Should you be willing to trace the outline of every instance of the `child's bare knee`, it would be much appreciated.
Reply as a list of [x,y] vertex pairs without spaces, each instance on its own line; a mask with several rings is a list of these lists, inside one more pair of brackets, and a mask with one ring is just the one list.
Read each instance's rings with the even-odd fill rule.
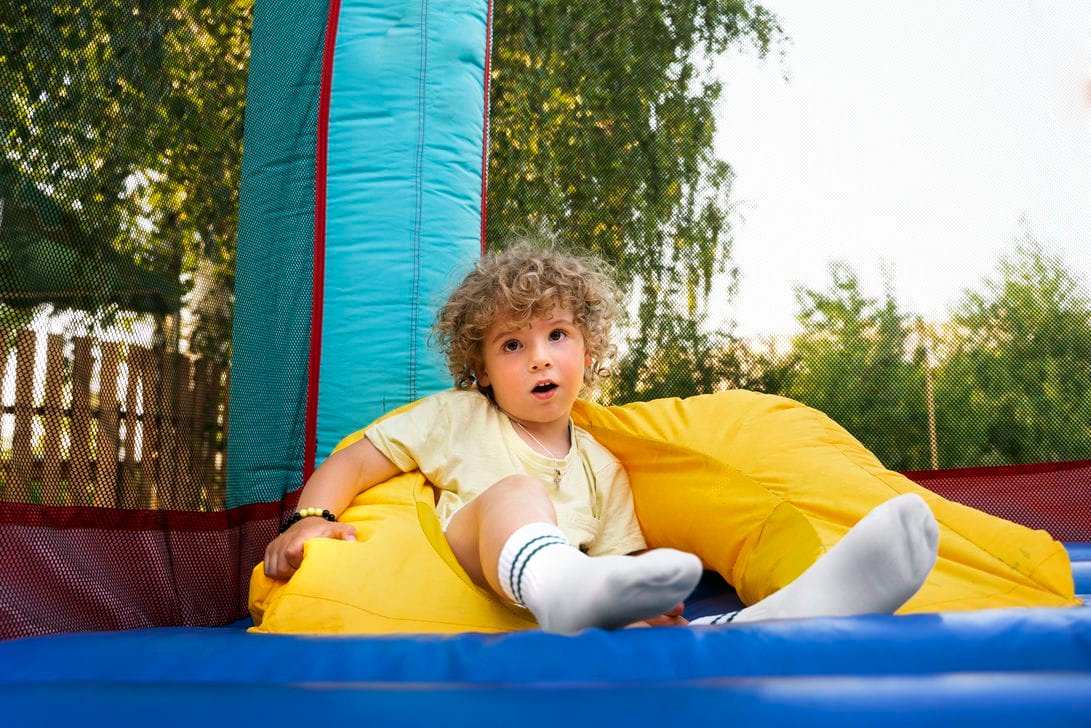
[[489,488],[487,492],[497,495],[508,494],[517,495],[527,498],[543,498],[548,500],[548,493],[545,485],[541,480],[525,474],[513,474],[502,479]]
[[530,522],[556,522],[556,512],[544,483],[532,477],[524,475],[515,475],[503,478],[485,491],[471,502],[478,520],[479,527],[488,530],[495,529],[506,537],[515,528]]

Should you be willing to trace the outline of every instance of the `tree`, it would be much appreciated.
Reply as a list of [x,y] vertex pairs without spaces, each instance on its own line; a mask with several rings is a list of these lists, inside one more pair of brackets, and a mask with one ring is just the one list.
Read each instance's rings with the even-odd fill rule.
[[644,401],[664,397],[686,397],[734,388],[773,393],[779,393],[787,389],[795,376],[799,357],[793,352],[777,353],[771,347],[761,350],[723,330],[703,331],[699,319],[666,311],[651,320],[652,335],[630,341],[631,348],[622,357],[616,373],[603,384],[603,400],[614,402]]
[[[111,253],[125,254],[141,267],[188,284],[199,269],[216,280],[215,291],[228,295],[216,314],[206,314],[194,326],[208,353],[226,361],[230,334],[230,291],[232,287],[246,65],[248,60],[251,0],[106,0],[94,3],[49,4],[16,0],[0,19],[0,84],[7,92],[0,105],[5,120],[3,153],[7,162],[51,197],[64,212],[77,218],[86,235],[69,235],[67,244],[77,250],[84,266],[96,266]],[[90,300],[82,304],[89,309],[109,310],[109,302]]]
[[[542,220],[550,221],[564,239],[604,259],[617,270],[622,286],[633,294],[636,312],[627,349],[632,355],[621,367],[629,381],[616,392],[687,392],[691,385],[705,388],[713,381],[702,368],[715,335],[700,334],[713,286],[720,274],[732,280],[729,216],[730,166],[714,156],[715,109],[723,88],[710,74],[711,59],[734,45],[749,44],[763,55],[782,34],[777,18],[750,0],[575,0],[514,0],[495,5],[490,124],[488,246],[500,247],[512,232]],[[667,369],[680,372],[678,389],[654,384]]]
[[861,292],[857,275],[846,263],[835,263],[830,266],[831,286],[826,292],[800,287],[796,292],[802,331],[792,342],[798,362],[796,372],[784,394],[825,412],[872,450],[887,467],[900,470],[928,468],[930,460],[925,389],[923,349],[912,341],[908,319],[898,308],[889,279],[883,301],[867,297]]
[[994,275],[966,293],[951,311],[951,324],[941,342],[944,350],[936,375],[937,425],[942,462],[948,466],[976,466],[1091,458],[1091,295],[1059,256],[1047,253],[1030,232],[1024,232],[998,264]]
[[615,375],[604,382],[605,400],[619,402],[641,401],[673,396],[682,397],[715,391],[736,378],[741,367],[739,356],[730,339],[721,332],[704,332],[694,319],[668,313],[653,320],[655,336],[630,342],[633,347],[622,359]]

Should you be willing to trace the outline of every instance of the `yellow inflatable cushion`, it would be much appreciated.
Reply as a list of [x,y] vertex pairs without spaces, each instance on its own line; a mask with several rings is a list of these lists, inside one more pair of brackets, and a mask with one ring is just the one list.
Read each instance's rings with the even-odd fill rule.
[[[679,400],[671,399],[607,408],[580,401],[572,418],[618,456],[629,472],[639,519],[650,546],[667,546],[694,552],[735,587],[744,603],[754,603],[793,580],[873,507],[901,493],[916,492],[926,500],[940,524],[940,553],[936,568],[902,613],[1012,606],[1076,606],[1070,565],[1064,547],[1047,535],[946,500],[883,467],[859,442],[822,413],[787,399],[743,390]],[[287,583],[268,580],[258,565],[252,576],[249,601],[256,631],[306,633],[496,632],[535,627],[529,613],[506,605],[471,582],[450,551],[435,518],[433,489],[419,473],[406,473],[359,495],[340,519],[357,527],[358,542],[318,539],[307,542],[302,567]],[[341,442],[340,448],[362,437],[362,430]]]

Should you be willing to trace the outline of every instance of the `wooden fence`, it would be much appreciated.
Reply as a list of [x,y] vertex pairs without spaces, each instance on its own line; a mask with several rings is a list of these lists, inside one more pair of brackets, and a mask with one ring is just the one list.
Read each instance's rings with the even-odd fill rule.
[[22,329],[16,334],[14,404],[4,404],[3,411],[9,429],[14,418],[11,447],[0,455],[0,499],[13,502],[110,507],[209,510],[222,508],[224,497],[224,444],[226,440],[228,370],[209,361],[129,344],[47,334],[43,395],[36,397],[34,382],[42,362],[36,351],[38,333]]

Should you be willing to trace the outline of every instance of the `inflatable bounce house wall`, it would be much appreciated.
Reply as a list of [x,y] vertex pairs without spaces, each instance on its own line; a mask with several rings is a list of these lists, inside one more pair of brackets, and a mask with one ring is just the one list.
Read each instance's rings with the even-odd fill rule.
[[[744,392],[609,408],[580,403],[575,416],[630,466],[640,519],[652,543],[694,549],[713,570],[688,605],[690,615],[760,598],[792,578],[873,505],[899,492],[922,492],[943,526],[940,567],[905,613],[688,629],[592,630],[575,637],[550,636],[469,585],[428,521],[430,490],[410,474],[360,498],[346,516],[366,537],[351,554],[342,542],[311,542],[300,578],[277,585],[249,575],[311,470],[346,436],[385,412],[449,385],[444,368],[427,346],[432,313],[443,292],[483,250],[491,5],[485,0],[433,4],[423,0],[259,0],[255,9],[245,131],[229,427],[227,511],[129,511],[3,504],[3,593],[0,687],[7,725],[102,717],[116,723],[155,718],[168,723],[247,720],[571,724],[751,721],[849,725],[987,724],[1086,725],[1091,718],[1091,610],[1074,606],[1091,591],[1090,463],[912,474],[929,491],[882,467],[858,442],[818,412],[781,398]],[[1025,524],[1017,526],[943,498],[942,494]],[[680,509],[660,506],[667,487]]]

